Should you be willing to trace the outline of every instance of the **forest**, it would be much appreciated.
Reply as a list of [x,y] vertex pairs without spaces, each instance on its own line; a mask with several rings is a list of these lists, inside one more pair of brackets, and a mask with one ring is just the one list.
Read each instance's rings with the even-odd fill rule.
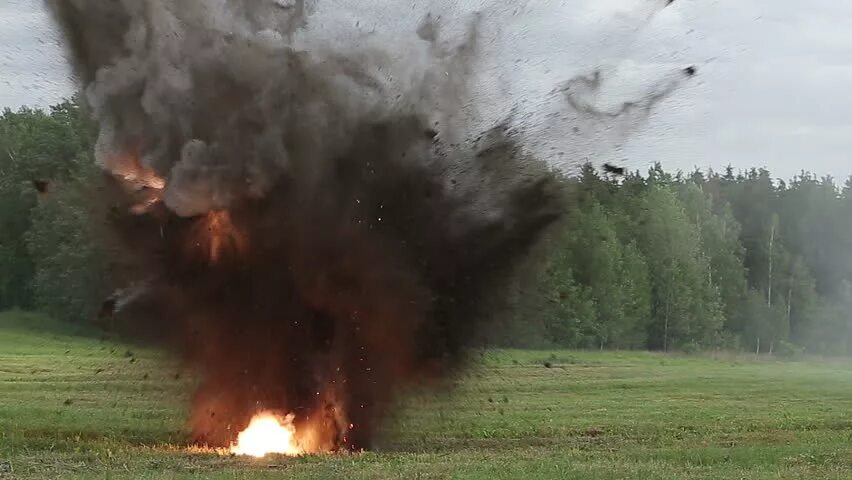
[[[489,333],[488,343],[499,346],[680,351],[744,351],[790,357],[803,354],[852,355],[852,200],[852,177],[844,181],[803,172],[790,179],[776,179],[768,169],[668,172],[658,162],[647,172],[608,173],[586,164],[575,174],[554,173],[566,190],[564,219],[549,231],[543,244],[519,270],[501,310],[500,327]],[[77,323],[92,322],[122,273],[118,254],[100,229],[110,209],[96,195],[104,186],[104,176],[93,160],[97,128],[78,101],[70,100],[43,111],[35,109],[5,110],[0,118],[0,309],[41,310],[60,320]]]

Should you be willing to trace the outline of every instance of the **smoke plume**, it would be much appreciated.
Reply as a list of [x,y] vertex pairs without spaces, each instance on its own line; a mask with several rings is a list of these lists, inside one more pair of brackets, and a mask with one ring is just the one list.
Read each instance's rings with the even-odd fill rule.
[[[469,97],[469,79],[478,51],[479,16],[471,16],[465,36],[443,39],[439,17],[427,16],[406,43],[382,46],[366,42],[346,47],[298,40],[313,8],[305,2],[200,0],[55,0],[47,2],[66,36],[73,66],[101,128],[95,158],[114,179],[115,192],[103,198],[113,206],[112,226],[125,247],[128,287],[114,303],[135,332],[158,338],[179,351],[200,371],[202,380],[193,403],[192,428],[195,441],[225,446],[260,409],[295,414],[297,431],[313,432],[301,440],[308,450],[369,449],[377,425],[394,395],[410,383],[442,375],[456,366],[488,318],[485,299],[499,295],[504,281],[544,229],[560,216],[560,192],[546,164],[524,154],[508,122],[474,135],[461,108]],[[592,111],[571,92],[563,91],[574,109]],[[581,79],[585,90],[597,88],[596,77]],[[657,99],[635,105],[640,110]]]

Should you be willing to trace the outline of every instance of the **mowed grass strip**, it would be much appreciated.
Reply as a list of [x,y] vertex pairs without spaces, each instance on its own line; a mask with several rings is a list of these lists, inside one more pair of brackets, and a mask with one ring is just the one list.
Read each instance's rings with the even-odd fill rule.
[[852,479],[852,369],[849,362],[792,362],[715,360],[701,357],[672,357],[655,354],[504,350],[483,352],[467,372],[437,392],[417,392],[402,402],[374,453],[252,459],[219,455],[186,446],[185,420],[192,381],[178,363],[157,352],[100,340],[33,314],[12,312],[0,315],[0,479],[184,479],[344,478],[351,479],[470,479],[551,478],[596,479],[629,478],[666,479],[775,478]]

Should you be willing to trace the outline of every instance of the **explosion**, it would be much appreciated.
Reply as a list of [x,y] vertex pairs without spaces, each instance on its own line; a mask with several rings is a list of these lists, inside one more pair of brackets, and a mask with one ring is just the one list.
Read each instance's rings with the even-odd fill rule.
[[[444,38],[438,16],[427,16],[408,42],[373,44],[369,37],[335,46],[307,34],[310,5],[257,0],[53,0],[48,2],[67,39],[71,60],[101,129],[95,158],[121,187],[103,197],[111,205],[110,225],[122,247],[121,287],[131,285],[114,303],[127,333],[152,337],[180,353],[201,375],[190,419],[194,442],[258,456],[268,452],[293,453],[368,449],[395,396],[408,386],[444,377],[462,364],[469,346],[475,344],[514,268],[562,210],[563,195],[549,165],[526,154],[510,121],[477,132],[464,112],[482,17],[474,14],[463,36]],[[596,94],[597,83],[564,95]],[[647,109],[663,95],[656,95],[636,108]]]
[[231,445],[230,452],[237,455],[247,455],[259,458],[272,453],[294,456],[305,452],[297,446],[295,439],[295,431],[292,414],[282,418],[270,412],[262,412],[252,418],[247,428],[239,433],[236,442]]

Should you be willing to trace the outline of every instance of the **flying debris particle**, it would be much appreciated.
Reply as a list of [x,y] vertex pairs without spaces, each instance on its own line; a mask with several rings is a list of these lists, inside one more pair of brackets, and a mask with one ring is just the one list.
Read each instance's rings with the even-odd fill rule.
[[98,319],[103,319],[108,317],[114,314],[116,309],[117,298],[111,297],[102,302],[101,307],[98,314]]
[[46,195],[49,191],[50,185],[47,180],[33,180],[32,183],[33,186],[40,195]]
[[604,172],[615,175],[622,176],[625,174],[625,168],[613,165],[609,163],[604,163],[603,166]]

